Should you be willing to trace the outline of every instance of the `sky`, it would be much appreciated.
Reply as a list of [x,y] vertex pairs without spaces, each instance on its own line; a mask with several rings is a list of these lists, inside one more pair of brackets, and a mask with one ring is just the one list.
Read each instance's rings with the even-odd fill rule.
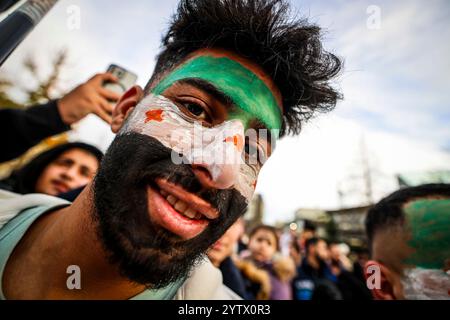
[[[296,208],[335,209],[339,207],[361,204],[364,200],[363,172],[365,167],[370,167],[373,190],[372,200],[376,201],[398,188],[394,175],[402,173],[450,169],[450,58],[450,4],[447,0],[349,1],[345,0],[309,1],[292,0],[292,14],[307,19],[323,28],[323,44],[325,49],[334,53],[344,60],[344,70],[333,84],[342,91],[344,98],[331,113],[320,116],[305,124],[300,136],[283,138],[261,172],[256,191],[263,195],[266,210],[265,221],[269,223],[292,219]],[[20,67],[21,61],[30,54],[39,62],[43,78],[49,71],[51,57],[64,47],[69,51],[69,62],[63,73],[62,88],[67,90],[84,81],[97,72],[104,72],[110,63],[116,63],[138,74],[138,84],[144,86],[152,73],[161,38],[176,7],[178,1],[135,0],[131,1],[105,0],[61,0],[12,55],[0,71],[16,82],[31,88],[35,83]],[[113,137],[108,127],[93,115],[79,125],[71,139],[86,141],[106,149]],[[338,197],[338,188],[344,196]]]

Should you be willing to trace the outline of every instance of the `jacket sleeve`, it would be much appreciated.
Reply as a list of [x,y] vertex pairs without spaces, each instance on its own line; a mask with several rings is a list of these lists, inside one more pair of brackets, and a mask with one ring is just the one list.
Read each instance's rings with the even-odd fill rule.
[[0,143],[0,162],[11,160],[19,156],[45,138],[69,130],[70,126],[66,125],[62,120],[57,107],[57,101],[55,100],[46,104],[31,107],[27,109],[0,109],[0,132],[1,136]]

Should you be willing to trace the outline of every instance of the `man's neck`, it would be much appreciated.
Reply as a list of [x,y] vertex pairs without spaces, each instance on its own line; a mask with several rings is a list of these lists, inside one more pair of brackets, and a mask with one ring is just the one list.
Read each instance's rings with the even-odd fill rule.
[[[92,217],[94,208],[93,203],[93,195],[91,186],[87,186],[71,206],[46,214],[37,220],[26,233],[14,250],[6,266],[3,278],[3,288],[5,297],[11,299],[128,299],[145,290],[144,286],[133,283],[120,275],[117,266],[110,264],[100,241],[95,223]],[[67,280],[72,275],[67,273],[67,268],[74,265],[79,266],[81,289],[68,289]]]

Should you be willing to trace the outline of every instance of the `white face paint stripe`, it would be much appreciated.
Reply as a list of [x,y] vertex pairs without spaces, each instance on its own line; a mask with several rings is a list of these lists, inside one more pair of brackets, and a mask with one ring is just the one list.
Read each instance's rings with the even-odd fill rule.
[[[234,188],[238,191],[249,201],[253,195],[259,168],[258,163],[251,164],[243,160],[243,152],[245,140],[243,123],[238,120],[229,120],[217,126],[210,128],[202,126],[199,122],[191,119],[185,114],[170,100],[162,96],[156,96],[149,93],[135,108],[119,133],[135,132],[155,138],[168,148],[172,149],[172,161],[179,164],[186,159],[191,164],[201,165],[207,168],[216,184]],[[182,154],[185,159],[181,159],[178,154]]]
[[408,300],[450,300],[450,275],[442,270],[434,269],[427,269],[415,267],[416,268],[409,268],[405,269],[403,277],[401,279],[404,297]]

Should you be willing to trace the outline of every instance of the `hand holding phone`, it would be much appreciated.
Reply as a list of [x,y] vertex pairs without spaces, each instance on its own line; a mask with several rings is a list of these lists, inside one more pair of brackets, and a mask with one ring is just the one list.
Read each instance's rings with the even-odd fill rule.
[[58,102],[58,108],[62,121],[69,125],[80,120],[89,114],[93,113],[108,123],[111,123],[111,117],[114,105],[121,96],[122,95],[111,90],[105,89],[104,84],[107,83],[114,83],[118,81],[116,77],[109,73],[102,73],[94,76],[86,82],[81,84],[63,97]]
[[136,74],[125,69],[124,68],[114,64],[112,64],[108,67],[107,72],[110,73],[119,80],[116,82],[105,82],[103,86],[104,88],[114,92],[120,95],[123,94],[135,84],[137,80],[137,76]]

